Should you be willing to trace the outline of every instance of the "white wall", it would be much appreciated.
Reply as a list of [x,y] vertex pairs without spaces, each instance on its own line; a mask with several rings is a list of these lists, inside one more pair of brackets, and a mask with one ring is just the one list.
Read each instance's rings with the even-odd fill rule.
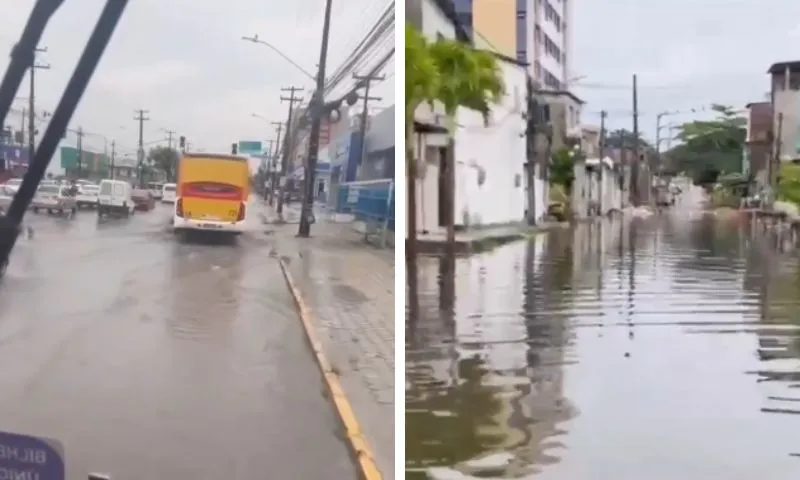
[[776,90],[774,93],[775,97],[774,102],[775,107],[773,131],[777,133],[779,129],[778,120],[779,114],[783,113],[783,119],[781,127],[780,125],[782,146],[781,151],[781,158],[785,160],[798,157],[796,150],[796,141],[798,133],[798,112],[800,112],[798,105],[800,98],[800,92],[793,90]]
[[433,1],[429,0],[423,0],[422,5],[422,33],[428,38],[435,39],[439,33],[446,38],[455,38],[455,27]]
[[[455,225],[471,226],[499,224],[522,221],[524,217],[526,198],[524,164],[526,160],[526,141],[524,137],[525,125],[522,117],[526,87],[526,76],[525,69],[514,64],[500,62],[506,85],[506,94],[499,104],[492,108],[490,123],[487,128],[480,113],[460,108],[457,117],[458,128],[455,140],[456,176]],[[485,181],[481,186],[478,181],[481,170],[485,172]]]

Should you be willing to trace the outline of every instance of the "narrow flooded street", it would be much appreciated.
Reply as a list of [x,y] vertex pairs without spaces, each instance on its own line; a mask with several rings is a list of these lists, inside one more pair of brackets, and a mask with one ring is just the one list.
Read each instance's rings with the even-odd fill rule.
[[445,259],[419,260],[419,316],[407,321],[407,478],[452,480],[478,478],[659,480],[724,478],[729,480],[797,478],[800,473],[800,299],[800,260],[792,254],[778,254],[742,225],[679,208],[668,214],[542,235],[449,265]]

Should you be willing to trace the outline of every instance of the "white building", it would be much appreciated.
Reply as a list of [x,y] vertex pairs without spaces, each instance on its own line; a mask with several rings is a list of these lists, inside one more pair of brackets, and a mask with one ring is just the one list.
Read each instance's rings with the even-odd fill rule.
[[[503,99],[492,108],[488,127],[479,113],[465,109],[459,109],[455,120],[457,127],[454,141],[455,171],[455,204],[452,212],[447,211],[444,187],[445,183],[443,163],[446,159],[448,122],[440,105],[432,109],[427,105],[420,106],[415,115],[416,142],[415,149],[418,160],[417,197],[417,230],[423,233],[437,234],[444,231],[449,215],[453,215],[455,225],[464,228],[524,222],[527,202],[525,121],[527,69],[512,59],[498,55],[505,81],[506,93]],[[439,36],[469,41],[469,34],[460,26],[452,2],[445,0],[408,0],[406,4],[407,20],[418,28],[429,38],[435,39]],[[545,208],[543,180],[537,179],[533,187],[538,196],[536,202],[537,218],[542,218]]]

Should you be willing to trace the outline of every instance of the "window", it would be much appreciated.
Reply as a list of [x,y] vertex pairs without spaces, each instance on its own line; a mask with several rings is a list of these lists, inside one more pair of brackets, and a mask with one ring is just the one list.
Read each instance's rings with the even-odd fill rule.
[[535,24],[535,40],[538,44],[542,42],[542,33],[541,28],[539,24]]

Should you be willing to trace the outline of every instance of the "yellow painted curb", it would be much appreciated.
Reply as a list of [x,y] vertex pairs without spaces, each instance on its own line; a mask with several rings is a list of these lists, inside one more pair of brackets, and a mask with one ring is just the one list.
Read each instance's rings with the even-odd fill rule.
[[345,427],[347,440],[355,455],[363,480],[383,480],[382,475],[374,459],[372,450],[364,436],[354,411],[339,381],[339,375],[335,370],[325,354],[322,345],[311,309],[307,306],[294,282],[284,261],[279,259],[281,271],[294,300],[306,334],[338,414]]

